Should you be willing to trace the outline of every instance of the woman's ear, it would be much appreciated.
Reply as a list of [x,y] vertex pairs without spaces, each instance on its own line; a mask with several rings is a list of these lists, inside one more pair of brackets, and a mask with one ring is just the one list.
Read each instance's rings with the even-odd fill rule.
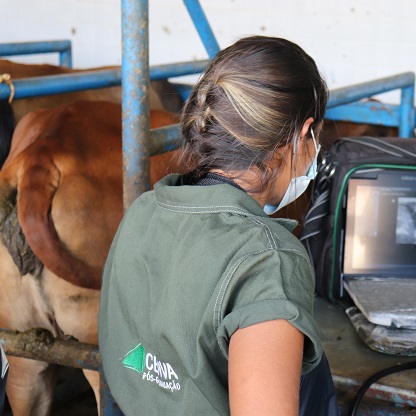
[[300,138],[305,138],[307,135],[314,120],[312,117],[309,117],[305,122],[302,128]]

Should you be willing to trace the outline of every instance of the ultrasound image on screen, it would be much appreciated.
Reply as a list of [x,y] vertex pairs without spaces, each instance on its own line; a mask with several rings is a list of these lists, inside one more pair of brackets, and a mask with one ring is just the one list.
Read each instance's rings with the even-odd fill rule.
[[398,200],[397,221],[396,224],[396,244],[416,244],[416,198],[406,197],[399,197]]
[[343,274],[348,275],[360,275],[364,274],[381,275],[415,275],[416,269],[416,172],[405,173],[389,171],[380,173],[374,178],[350,178],[346,206],[346,215],[343,252]]

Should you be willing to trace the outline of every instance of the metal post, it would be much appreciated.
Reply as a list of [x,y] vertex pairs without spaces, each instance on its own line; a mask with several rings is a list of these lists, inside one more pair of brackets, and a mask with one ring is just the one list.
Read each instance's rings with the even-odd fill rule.
[[126,210],[141,193],[150,189],[150,168],[149,139],[150,135],[149,98],[149,77],[148,0],[122,0],[122,107],[123,163],[124,180],[123,193],[123,202]]
[[122,416],[122,413],[112,396],[108,385],[102,372],[100,372],[100,414],[106,416]]
[[68,68],[72,68],[72,46],[70,41],[69,44],[67,48],[61,51],[60,52],[60,66],[66,67]]
[[220,51],[220,47],[211,28],[204,12],[198,0],[183,0],[186,7],[201,39],[208,54],[211,59]]
[[414,94],[414,85],[408,87],[402,88],[401,93],[401,102],[399,114],[399,137],[414,137],[415,119]]

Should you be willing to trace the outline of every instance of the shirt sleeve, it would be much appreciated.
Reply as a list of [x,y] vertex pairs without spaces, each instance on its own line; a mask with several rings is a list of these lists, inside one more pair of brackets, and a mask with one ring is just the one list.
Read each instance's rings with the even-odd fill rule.
[[228,358],[228,347],[231,336],[238,329],[270,320],[281,319],[286,320],[305,335],[305,342],[302,369],[303,374],[309,372],[319,363],[322,353],[322,349],[317,325],[313,317],[314,279],[313,273],[308,259],[300,252],[271,249],[251,255],[237,261],[223,278],[221,285],[224,289],[218,296],[221,301],[217,302],[215,313],[218,325],[216,329],[218,343],[224,355]]

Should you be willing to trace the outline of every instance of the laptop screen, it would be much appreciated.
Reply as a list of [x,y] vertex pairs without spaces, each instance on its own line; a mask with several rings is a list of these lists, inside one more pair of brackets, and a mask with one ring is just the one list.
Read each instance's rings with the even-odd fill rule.
[[416,276],[416,170],[404,170],[379,169],[357,172],[349,179],[346,202],[346,219],[344,231],[343,275],[356,277],[367,276],[405,277]]

